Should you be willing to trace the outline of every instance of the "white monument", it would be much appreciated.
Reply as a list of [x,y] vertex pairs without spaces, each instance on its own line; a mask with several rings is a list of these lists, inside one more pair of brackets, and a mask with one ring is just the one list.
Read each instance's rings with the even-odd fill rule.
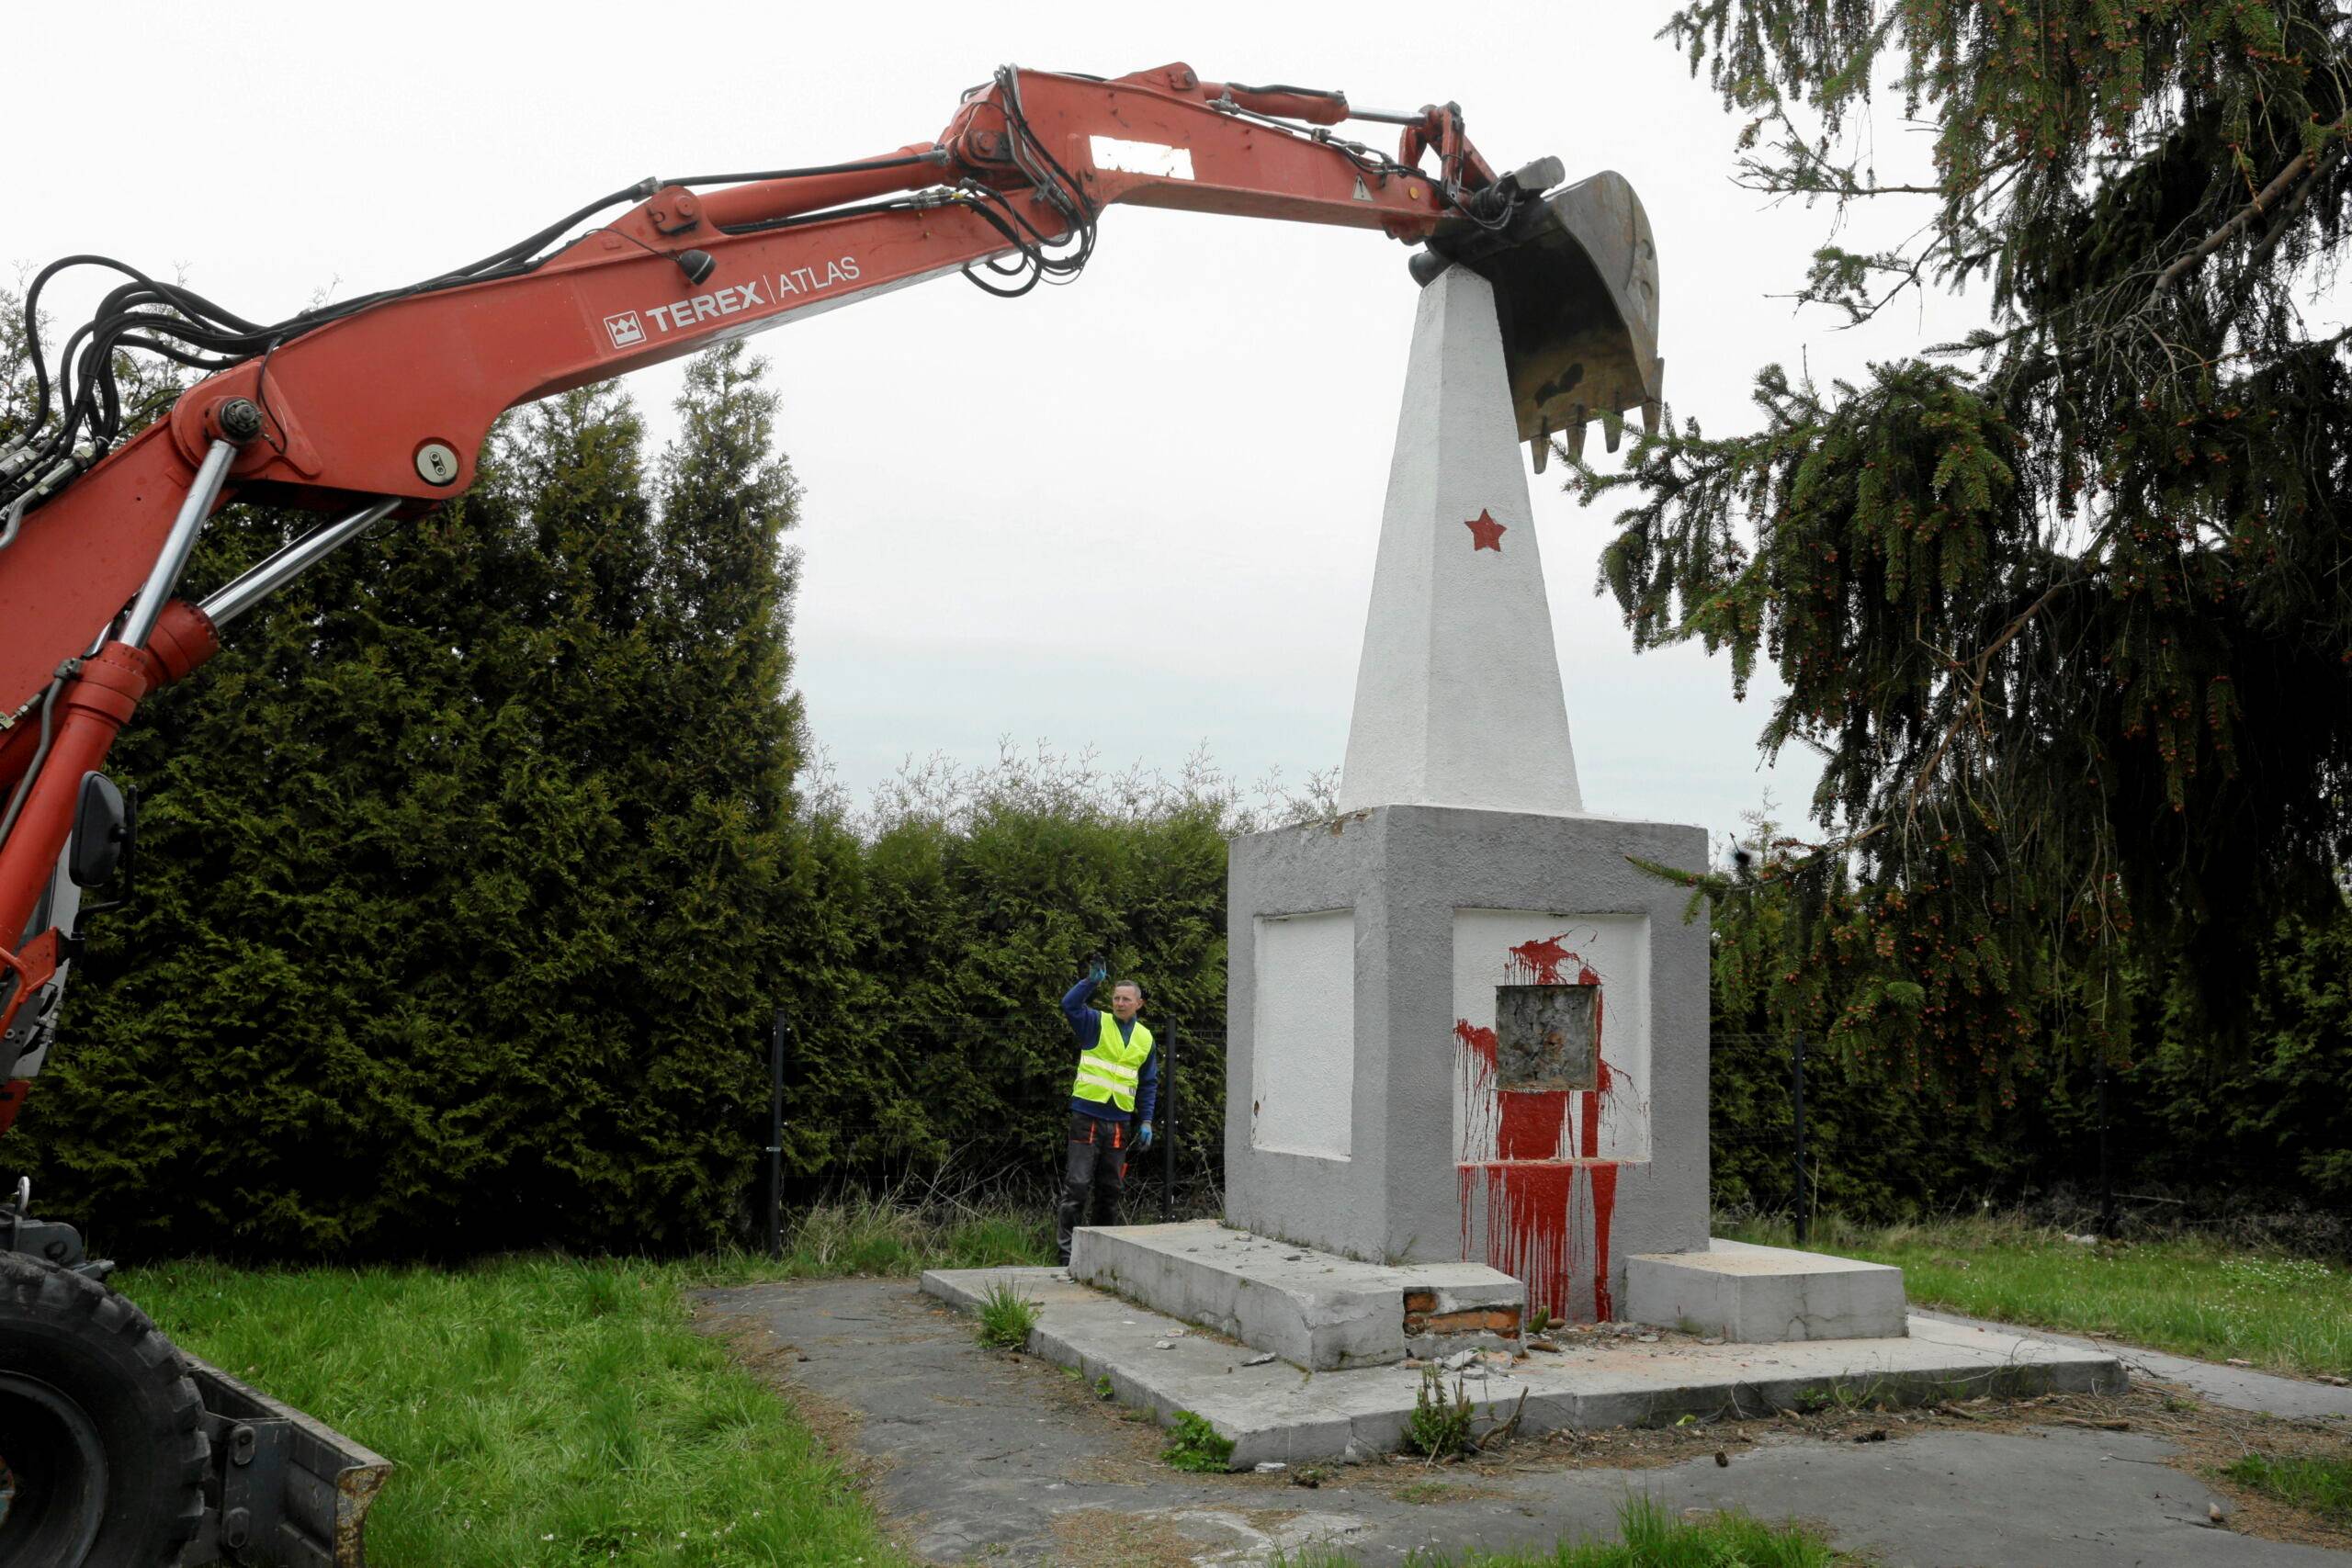
[[1580,792],[1521,445],[1599,416],[1614,435],[1623,412],[1657,399],[1655,259],[1638,202],[1622,178],[1606,174],[1544,198],[1541,221],[1416,275],[1423,278],[1387,488],[1337,818],[1237,839],[1229,856],[1226,1224],[1080,1229],[1072,1276],[1319,1370],[1379,1362],[1457,1339],[1518,1341],[1529,1308],[1566,1322],[1635,1317],[1732,1336],[1770,1320],[1781,1338],[1902,1335],[1900,1271],[1710,1243],[1707,1131],[1709,951],[1705,920],[1687,918],[1689,890],[1635,863],[1697,872],[1707,852],[1702,828],[1589,814]]
[[1557,1318],[1613,1316],[1629,1254],[1706,1248],[1706,928],[1682,919],[1688,892],[1638,870],[1627,856],[1697,870],[1706,851],[1702,829],[1590,817],[1583,808],[1493,288],[1457,265],[1421,293],[1388,486],[1336,822],[1250,836],[1232,846],[1227,1217],[1246,1230],[1375,1262],[1485,1262],[1523,1283],[1529,1303]]

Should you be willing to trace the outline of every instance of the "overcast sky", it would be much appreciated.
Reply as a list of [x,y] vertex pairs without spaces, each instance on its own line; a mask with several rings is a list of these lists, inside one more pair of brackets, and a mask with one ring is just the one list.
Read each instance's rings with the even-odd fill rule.
[[[1730,183],[1736,124],[1654,32],[1672,7],[1647,4],[1380,6],[49,6],[11,19],[12,198],[0,208],[0,265],[93,250],[167,275],[256,320],[290,314],[323,288],[344,296],[412,280],[499,246],[639,175],[844,160],[931,138],[998,62],[1115,75],[1182,59],[1206,78],[1333,86],[1373,107],[1459,101],[1475,141],[1498,167],[1555,152],[1574,177],[1615,167],[1641,194],[1661,254],[1661,347],[1672,411],[1721,433],[1749,426],[1751,374],[1772,360],[1840,375],[1963,329],[1968,307],[1900,308],[1860,333],[1787,303],[1829,214],[1767,205]],[[806,487],[796,667],[814,737],[858,797],[911,757],[992,758],[1001,739],[1171,772],[1199,749],[1246,782],[1277,767],[1295,781],[1341,758],[1415,298],[1401,245],[1362,232],[1114,208],[1081,279],[1008,303],[950,277],[756,337],[782,398],[780,440]],[[1808,800],[1816,769],[1800,754],[1766,772],[1755,749],[1769,688],[1732,702],[1727,662],[1690,649],[1637,656],[1593,576],[1611,518],[1561,492],[1557,468],[1531,482],[1585,799],[1592,810],[1734,828],[1769,788],[1790,818]],[[629,389],[664,432],[678,374],[668,367],[634,377]],[[1885,117],[1876,129],[1883,164],[1904,167],[1922,139]],[[58,320],[81,321],[100,284],[57,296]]]

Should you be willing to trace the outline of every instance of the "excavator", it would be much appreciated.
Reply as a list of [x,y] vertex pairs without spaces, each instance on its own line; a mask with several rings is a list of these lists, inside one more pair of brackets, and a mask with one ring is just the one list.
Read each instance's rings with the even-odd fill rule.
[[[66,976],[84,942],[85,895],[124,875],[135,816],[103,768],[112,740],[152,694],[202,667],[235,622],[324,556],[383,523],[413,519],[472,485],[493,420],[514,406],[954,273],[1007,298],[1077,275],[1092,253],[1102,211],[1119,203],[1366,229],[1407,244],[1416,282],[1465,265],[1492,283],[1517,420],[1539,472],[1556,437],[1577,453],[1596,422],[1614,450],[1630,412],[1655,426],[1660,405],[1656,252],[1640,202],[1614,172],[1567,184],[1555,157],[1498,174],[1470,143],[1455,103],[1396,112],[1356,107],[1340,91],[1213,82],[1178,62],[1113,78],[1005,66],[963,95],[941,135],[876,157],[821,165],[637,182],[463,267],[264,323],[106,257],[69,256],[35,276],[25,302],[35,405],[0,447],[0,1131],[12,1126],[57,1039]],[[35,1214],[28,1180],[0,1200],[0,1562],[14,1568],[131,1568],[220,1562],[361,1568],[365,1516],[393,1468],[383,1457],[172,1345],[108,1280],[72,1224]],[[199,602],[175,593],[193,546],[214,512],[238,501],[316,513],[319,525]],[[41,289],[63,268],[97,267],[122,278],[49,363],[40,339]],[[143,428],[117,378],[127,353],[161,355],[195,378]],[[1400,128],[1394,154],[1340,133],[1351,121]]]

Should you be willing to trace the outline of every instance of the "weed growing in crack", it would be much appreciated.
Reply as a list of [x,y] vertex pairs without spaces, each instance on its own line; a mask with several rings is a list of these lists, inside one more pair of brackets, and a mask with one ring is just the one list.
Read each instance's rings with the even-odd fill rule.
[[1435,1461],[1468,1450],[1475,1411],[1457,1376],[1451,1397],[1446,1394],[1441,1370],[1424,1366],[1412,1414],[1408,1417],[1402,1438],[1404,1447]]
[[1001,1280],[990,1286],[978,1309],[978,1336],[984,1346],[996,1348],[1019,1349],[1025,1347],[1038,1319],[1038,1304],[1023,1297],[1015,1286]]
[[1234,1447],[1234,1440],[1220,1436],[1205,1418],[1191,1411],[1178,1411],[1173,1419],[1170,1439],[1160,1457],[1174,1469],[1195,1472],[1221,1472],[1227,1470]]

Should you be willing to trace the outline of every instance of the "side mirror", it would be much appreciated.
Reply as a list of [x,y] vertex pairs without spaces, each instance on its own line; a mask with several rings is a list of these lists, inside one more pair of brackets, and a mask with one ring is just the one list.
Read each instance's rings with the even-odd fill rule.
[[68,875],[76,886],[85,889],[100,886],[111,880],[129,848],[131,833],[130,822],[123,794],[105,774],[94,771],[84,774],[67,866]]

